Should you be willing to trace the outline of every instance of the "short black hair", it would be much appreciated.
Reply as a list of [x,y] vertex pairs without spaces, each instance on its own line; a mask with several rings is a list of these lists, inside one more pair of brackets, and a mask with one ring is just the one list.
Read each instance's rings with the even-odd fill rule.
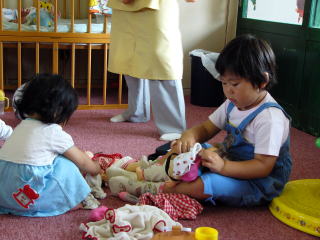
[[265,88],[267,90],[271,88],[276,82],[276,64],[275,55],[270,45],[264,40],[258,38],[250,34],[245,34],[237,37],[229,42],[222,51],[218,58],[215,66],[220,75],[224,75],[226,71],[230,72],[238,76],[246,79],[251,82],[252,85],[259,87],[263,83],[267,81],[264,74],[266,71],[269,75],[269,81]]
[[16,113],[20,115],[22,119],[24,119],[33,114],[38,114],[42,123],[54,123],[58,124],[67,122],[73,113],[77,109],[78,103],[78,97],[76,92],[69,82],[63,79],[60,75],[48,74],[37,74],[23,86],[22,94],[21,98],[15,101],[16,109]]

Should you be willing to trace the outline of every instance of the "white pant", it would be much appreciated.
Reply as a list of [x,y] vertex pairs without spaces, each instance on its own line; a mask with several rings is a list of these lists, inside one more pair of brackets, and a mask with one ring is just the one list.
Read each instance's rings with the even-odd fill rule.
[[161,135],[165,133],[181,133],[186,129],[185,110],[185,105],[182,85],[181,80],[155,80],[141,79],[125,75],[125,79],[128,87],[128,108],[122,115],[126,120],[134,122],[146,122],[150,120],[150,102],[155,123]]

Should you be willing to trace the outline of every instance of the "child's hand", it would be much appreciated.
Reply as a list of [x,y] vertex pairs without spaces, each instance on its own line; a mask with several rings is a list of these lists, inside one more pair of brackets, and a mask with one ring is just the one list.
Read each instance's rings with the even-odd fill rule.
[[182,153],[187,152],[189,151],[191,147],[193,147],[196,142],[190,139],[185,139],[181,138],[181,139],[176,140],[171,143],[171,146],[172,152],[179,154]]
[[104,173],[104,172],[100,165],[98,161],[93,161],[92,159],[93,164],[94,162],[95,167],[97,170],[98,174],[100,174]]
[[202,159],[201,163],[203,164],[201,165],[210,169],[210,171],[218,173],[222,172],[223,169],[225,165],[225,161],[220,157],[218,153],[207,149],[204,149],[200,151],[199,154]]

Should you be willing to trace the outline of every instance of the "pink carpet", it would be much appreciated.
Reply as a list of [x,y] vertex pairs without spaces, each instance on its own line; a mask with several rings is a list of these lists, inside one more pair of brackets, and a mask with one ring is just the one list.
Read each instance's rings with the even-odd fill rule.
[[[93,152],[118,153],[138,158],[142,155],[153,153],[155,148],[165,142],[157,140],[158,134],[153,122],[145,123],[110,123],[109,118],[121,112],[120,110],[99,110],[95,111],[83,110],[75,113],[65,129],[72,135],[77,146],[85,150],[89,150]],[[235,208],[220,206],[216,207],[205,205],[205,211],[193,221],[179,221],[186,227],[194,229],[199,226],[210,226],[216,228],[219,232],[219,239],[224,240],[256,240],[279,239],[284,240],[303,239],[308,240],[317,238],[289,227],[272,216],[267,207],[245,208]],[[38,240],[55,240],[59,239],[76,240],[82,239],[79,229],[80,223],[88,219],[89,210],[77,210],[60,216],[44,218],[31,218],[0,215],[0,239],[7,240],[24,240],[29,239]],[[320,161],[319,163],[320,149],[314,148],[315,137],[292,128],[292,139],[291,143],[294,162],[291,180],[307,178],[319,178]],[[202,121],[212,112],[212,108],[204,108],[187,104],[187,121],[189,127]],[[101,202],[108,207],[117,208],[126,204],[113,196],[109,196]],[[1,118],[14,127],[18,122],[12,113],[7,113]],[[215,140],[221,140],[224,136],[220,134]]]

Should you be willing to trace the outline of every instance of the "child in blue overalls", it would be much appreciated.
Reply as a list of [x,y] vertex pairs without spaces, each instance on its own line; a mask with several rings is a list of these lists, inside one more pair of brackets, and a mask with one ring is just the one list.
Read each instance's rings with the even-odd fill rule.
[[170,193],[182,193],[198,199],[208,200],[215,204],[219,202],[227,205],[238,206],[253,206],[267,203],[280,194],[290,175],[292,162],[289,150],[290,146],[289,134],[290,126],[290,118],[283,109],[267,91],[276,81],[275,69],[276,67],[274,54],[271,48],[266,42],[251,35],[244,35],[236,38],[229,43],[220,54],[215,66],[220,75],[219,79],[222,83],[224,93],[227,100],[210,115],[208,120],[184,132],[179,140],[174,141],[171,145],[172,151],[178,153],[187,152],[198,142],[203,143],[217,135],[221,130],[225,130],[227,134],[222,144],[213,145],[220,148],[218,152],[211,149],[203,149],[198,153],[202,159],[198,178],[191,182],[178,181],[174,183],[168,183],[132,181],[122,176],[110,178],[110,187],[120,182],[122,187],[128,192],[136,195],[138,190],[144,189],[144,192],[148,191]]
[[173,186],[164,186],[164,192],[184,193],[196,198],[209,200],[214,203],[219,202],[234,206],[253,206],[267,203],[280,194],[290,175],[292,162],[289,150],[290,146],[290,118],[283,109],[267,91],[276,82],[275,67],[275,56],[270,46],[266,42],[251,35],[243,35],[234,39],[224,48],[216,62],[216,68],[220,75],[219,79],[222,83],[224,93],[227,100],[209,116],[208,120],[199,125],[185,131],[180,139],[172,143],[172,149],[178,153],[187,151],[197,142],[204,142],[209,140],[222,130],[226,131],[227,135],[223,143],[224,155],[205,149],[199,153],[202,159],[203,172],[194,182],[180,182]]

